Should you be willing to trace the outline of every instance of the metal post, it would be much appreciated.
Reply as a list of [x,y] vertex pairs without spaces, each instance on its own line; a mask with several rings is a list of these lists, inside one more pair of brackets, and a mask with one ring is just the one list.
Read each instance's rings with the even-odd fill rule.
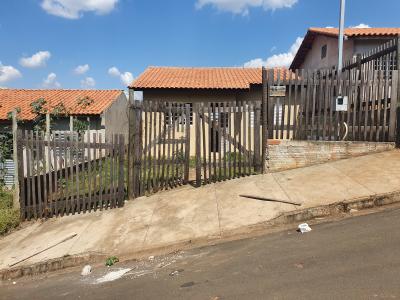
[[14,190],[13,207],[16,209],[20,209],[20,198],[19,177],[19,171],[17,141],[17,133],[18,129],[17,120],[17,111],[14,109],[12,112],[12,123],[13,145],[13,151],[14,173]]
[[343,63],[343,50],[344,34],[344,30],[345,10],[345,0],[340,0],[340,12],[339,31],[339,35],[338,48],[339,46],[338,53],[338,71],[339,75],[342,71]]

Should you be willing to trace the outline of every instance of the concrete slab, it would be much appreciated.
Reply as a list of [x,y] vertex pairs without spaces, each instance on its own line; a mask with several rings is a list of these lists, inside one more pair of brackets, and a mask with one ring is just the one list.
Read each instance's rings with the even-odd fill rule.
[[[45,221],[35,222],[29,226],[0,239],[0,269],[8,268],[10,264],[43,249],[73,233],[77,233],[77,237],[25,261],[22,265],[28,265],[45,260],[76,254],[83,254],[89,252],[98,252],[108,255],[122,255],[141,250],[165,246],[191,239],[221,236],[226,232],[273,219],[284,212],[310,207],[329,204],[340,201],[369,196],[379,193],[387,193],[399,190],[400,184],[400,151],[396,150],[387,152],[333,162],[320,165],[277,173],[246,177],[205,186],[197,189],[189,186],[126,202],[123,208],[55,218]],[[239,194],[249,194],[285,200],[291,200],[304,203],[301,207],[285,204],[242,198]]]
[[295,205],[290,205],[244,198],[239,196],[241,194],[257,195],[285,200],[289,200],[287,195],[280,187],[274,178],[272,174],[261,175],[236,179],[216,184],[216,193],[219,210],[221,229],[223,231],[231,230],[240,226],[246,226],[256,224],[273,218],[283,212],[295,209]]
[[280,185],[286,192],[291,200],[304,203],[303,207],[310,207],[318,205],[324,205],[333,203],[339,201],[368,196],[372,192],[351,178],[346,176],[332,166],[333,163],[328,163],[300,169],[297,169],[273,174],[274,177]]
[[152,245],[156,246],[160,246],[193,238],[220,235],[218,211],[216,205],[215,187],[211,185],[196,189],[195,188],[168,192],[160,194],[160,200],[154,212],[150,228],[143,245],[144,249]]

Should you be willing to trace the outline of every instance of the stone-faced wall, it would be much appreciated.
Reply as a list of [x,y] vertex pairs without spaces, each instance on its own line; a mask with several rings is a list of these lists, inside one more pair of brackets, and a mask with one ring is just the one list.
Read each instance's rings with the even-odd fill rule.
[[390,150],[396,148],[394,143],[357,142],[311,141],[274,140],[268,140],[268,149],[266,165],[266,170],[271,172],[303,167],[330,161],[374,153]]

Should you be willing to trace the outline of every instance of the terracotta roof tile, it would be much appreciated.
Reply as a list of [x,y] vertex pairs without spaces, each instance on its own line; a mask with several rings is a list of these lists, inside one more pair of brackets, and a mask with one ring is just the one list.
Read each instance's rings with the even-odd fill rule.
[[[219,89],[249,89],[252,84],[262,84],[262,68],[191,68],[173,67],[148,67],[130,86],[131,88],[138,89]],[[275,76],[281,70],[281,78],[288,70],[286,69],[275,69]]]
[[[85,115],[100,114],[113,103],[122,92],[121,90],[36,90],[14,89],[0,89],[0,120],[7,120],[7,113],[18,107],[21,109],[19,116],[21,120],[31,120],[36,116],[31,110],[31,103],[41,98],[45,99],[46,103],[45,108],[50,109],[61,103],[65,106],[69,114],[74,115]],[[94,101],[91,104],[85,107],[78,104],[78,100],[85,97],[88,97]]]
[[[400,34],[400,28],[346,28],[344,34],[349,37],[368,36],[396,36]],[[336,36],[338,35],[338,28],[310,28],[309,31],[316,33],[329,35]]]

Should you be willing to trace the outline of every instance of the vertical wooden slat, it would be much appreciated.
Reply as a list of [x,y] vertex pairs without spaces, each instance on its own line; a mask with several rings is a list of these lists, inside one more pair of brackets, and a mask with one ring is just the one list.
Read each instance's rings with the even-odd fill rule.
[[160,111],[162,110],[163,120],[163,124],[162,143],[162,154],[161,173],[161,181],[160,186],[161,188],[165,188],[166,182],[166,177],[165,179],[166,173],[166,156],[167,132],[168,129],[167,124],[167,119],[166,117],[168,113],[166,104],[163,101]]
[[213,130],[212,107],[210,102],[207,103],[208,123],[208,135],[207,133],[208,139],[208,181],[211,182],[213,181],[212,172],[212,154],[213,134]]
[[228,135],[229,139],[228,142],[229,162],[228,160],[229,168],[229,178],[232,178],[232,139],[234,139],[234,132],[232,135],[232,110],[233,104],[232,102],[228,102]]
[[158,160],[157,159],[157,106],[158,102],[156,100],[153,105],[152,109],[153,109],[153,135],[153,139],[151,140],[151,144],[153,147],[152,172],[153,174],[152,177],[152,186],[154,191],[158,190],[157,189],[157,172],[156,174],[157,169],[156,165]]
[[237,114],[238,108],[238,103],[236,102],[234,102],[232,106],[233,108],[233,146],[234,150],[233,163],[233,177],[236,177],[237,175],[237,139],[238,123],[237,118],[238,112]]
[[43,215],[42,199],[41,186],[41,166],[40,162],[41,162],[40,156],[41,152],[41,143],[39,140],[40,136],[38,130],[37,132],[36,130],[34,138],[35,142],[34,148],[35,147],[36,158],[34,167],[36,167],[36,174],[37,194],[37,201],[38,207],[37,205],[38,216],[40,219]]
[[171,149],[172,147],[171,154],[171,178],[170,187],[176,186],[176,179],[177,181],[176,174],[176,162],[177,164],[176,157],[176,131],[177,119],[176,121],[177,115],[177,106],[173,104],[172,109],[172,142]]
[[125,174],[124,170],[124,166],[125,146],[125,142],[124,135],[120,134],[122,135],[119,135],[119,148],[118,153],[119,155],[118,160],[119,164],[118,168],[119,173],[118,178],[118,198],[117,205],[118,207],[122,207],[124,203],[124,198],[125,194],[124,189],[124,174]]
[[[249,103],[248,101],[248,115],[249,113],[248,122],[248,175],[251,175],[253,172],[253,160],[254,146],[252,142],[253,139],[252,136],[254,133],[254,104],[251,100]],[[265,164],[265,158],[266,160],[265,151],[267,134],[266,128],[267,120],[265,120],[267,114],[264,105],[266,105],[266,103],[263,98],[262,106],[262,110],[263,108],[262,115],[263,116],[262,121],[262,142],[261,140],[262,147],[262,156],[261,160],[263,165]],[[251,115],[253,115],[253,118],[251,118]],[[252,122],[253,119],[253,124]]]
[[200,105],[202,104],[196,103],[193,108],[194,108],[195,126],[195,137],[196,145],[195,143],[196,163],[196,186],[199,187],[201,186],[201,144],[200,146],[201,141],[201,137],[200,118]]
[[[23,221],[27,218],[26,209],[26,198],[27,192],[26,194],[25,166],[26,164],[24,158],[24,145],[25,145],[23,131],[19,129],[17,129],[16,135],[17,149],[17,157],[18,165],[16,166],[18,169],[19,190],[20,212],[20,217]],[[25,146],[25,150],[27,147]]]
[[212,103],[212,117],[213,115],[212,122],[212,141],[213,149],[213,182],[216,182],[217,178],[217,151],[218,147],[217,140],[217,122],[216,118],[217,114],[216,109],[216,103]]
[[254,125],[254,158],[255,172],[259,172],[261,171],[261,167],[260,144],[260,113],[261,109],[259,100],[255,104]]
[[[184,177],[184,184],[186,184],[189,182],[190,166],[190,147],[191,139],[190,134],[191,130],[190,119],[190,104],[186,104],[185,107],[185,120],[186,118],[185,127],[185,156]],[[202,112],[202,124],[204,127],[204,109]],[[205,142],[203,137],[203,143]],[[204,128],[203,131],[204,133]]]
[[[396,119],[398,107],[399,104],[398,101],[399,92],[397,86],[398,88],[399,82],[399,71],[397,70],[393,70],[392,75],[392,82],[390,100],[390,105],[389,126],[388,141],[392,142],[396,141],[397,146],[399,146],[399,138],[400,134],[399,132],[400,122],[397,122],[397,129],[396,126]],[[396,130],[398,131],[396,136]]]
[[[381,121],[381,111],[383,95],[383,70],[380,70],[378,73],[377,94],[377,107],[376,112],[377,110],[376,127],[376,137],[375,141],[378,142],[380,141]],[[381,66],[383,66],[382,59],[381,61]]]
[[26,202],[28,207],[27,212],[28,217],[27,215],[28,220],[32,218],[33,213],[32,196],[32,188],[31,167],[31,161],[32,159],[31,148],[30,133],[27,129],[25,132],[26,152],[26,159],[27,179],[26,178],[27,186],[27,202]]
[[241,144],[243,151],[242,149],[243,156],[242,154],[243,162],[242,160],[243,167],[241,176],[246,175],[247,171],[247,102],[245,101],[241,101],[243,113],[242,111],[242,119],[241,128],[243,132],[243,139],[242,146]]
[[227,178],[227,149],[226,145],[227,139],[227,128],[228,124],[227,119],[228,114],[227,109],[228,103],[222,103],[222,112],[223,118],[221,115],[220,119],[222,128],[223,149],[222,154],[223,152],[223,177],[225,181]]
[[[201,103],[202,122],[201,123],[202,127],[201,129],[202,133],[202,137],[203,154],[202,152],[203,160],[203,181],[205,185],[208,181],[207,174],[207,145],[206,136],[209,137],[209,134],[206,135],[206,121],[205,104],[203,103]],[[208,110],[207,108],[207,112],[208,114]],[[209,118],[209,114],[207,117]],[[197,136],[196,139],[198,138]]]
[[[99,169],[98,176],[99,174],[98,193],[98,208],[103,211],[103,201],[104,187],[103,178],[104,168],[103,164],[104,156],[104,152],[105,142],[103,142],[102,135],[100,132],[98,135],[98,139],[99,143],[98,144],[99,150],[98,165]],[[128,167],[129,169],[129,164]]]

